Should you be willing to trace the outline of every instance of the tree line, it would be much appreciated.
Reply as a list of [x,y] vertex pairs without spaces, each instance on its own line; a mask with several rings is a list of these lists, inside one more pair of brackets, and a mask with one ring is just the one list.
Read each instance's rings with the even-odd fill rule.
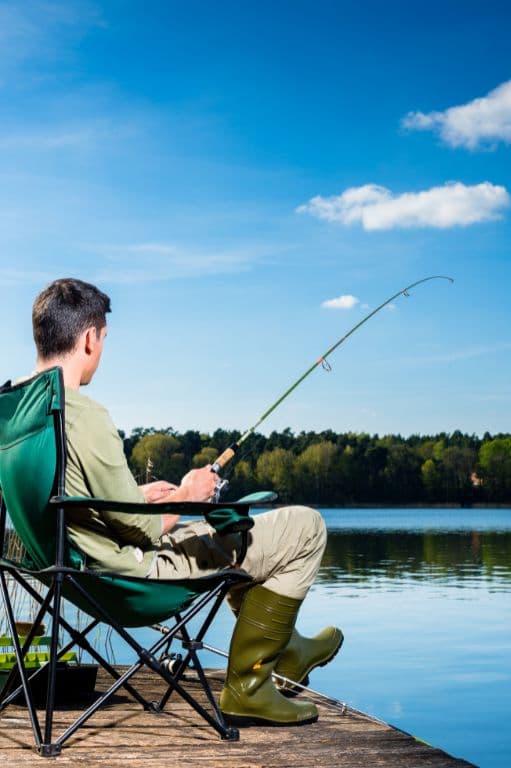
[[[444,503],[467,505],[474,503],[511,503],[511,434],[475,436],[457,431],[430,436],[370,435],[365,433],[301,432],[295,435],[290,429],[268,435],[254,434],[243,446],[239,457],[228,466],[230,485],[228,498],[234,499],[256,490],[275,490],[283,502],[309,503],[329,505]],[[180,433],[170,427],[161,430],[137,427],[127,436],[121,432],[126,455],[134,475],[141,482],[162,478],[176,483],[189,470],[212,462],[228,446],[240,437],[240,432],[218,429],[210,435],[191,430]]]

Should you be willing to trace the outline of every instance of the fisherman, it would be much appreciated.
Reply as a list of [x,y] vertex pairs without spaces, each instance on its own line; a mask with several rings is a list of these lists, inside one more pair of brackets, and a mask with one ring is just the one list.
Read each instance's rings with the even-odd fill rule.
[[[242,566],[255,583],[232,589],[228,599],[237,619],[230,646],[228,668],[219,706],[227,718],[236,723],[262,722],[277,725],[294,725],[314,722],[319,715],[314,704],[286,697],[273,683],[272,672],[298,682],[306,681],[311,669],[329,662],[340,648],[343,638],[341,630],[330,626],[313,638],[303,638],[294,627],[299,608],[316,576],[326,544],[326,528],[318,511],[304,506],[288,506],[255,516]],[[106,316],[110,311],[110,298],[93,285],[77,279],[67,278],[54,281],[36,297],[33,307],[33,331],[37,352],[36,373],[59,365],[63,371],[65,390],[65,420],[67,451],[66,492],[73,495],[116,499],[120,501],[156,503],[189,501],[202,502],[212,498],[218,478],[209,465],[186,474],[178,485],[159,480],[139,487],[128,467],[121,440],[106,409],[81,393],[79,388],[90,383],[99,365],[107,332]],[[126,575],[161,579],[195,578],[235,566],[240,552],[240,534],[220,536],[205,522],[181,522],[178,514],[140,515],[83,509],[69,514],[68,534],[75,545],[87,555],[88,565]]]

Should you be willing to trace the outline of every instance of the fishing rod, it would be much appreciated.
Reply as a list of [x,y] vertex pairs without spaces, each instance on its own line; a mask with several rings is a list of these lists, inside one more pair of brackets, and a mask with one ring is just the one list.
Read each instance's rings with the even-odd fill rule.
[[[229,463],[242,445],[255,431],[260,425],[320,364],[327,371],[331,371],[331,366],[326,360],[336,349],[373,316],[400,296],[409,297],[412,289],[421,284],[432,280],[441,279],[454,282],[453,278],[442,275],[434,275],[419,280],[398,291],[369,313],[336,342],[307,369],[259,418],[253,426],[246,430],[238,440],[230,445],[215,461],[211,467],[211,471],[217,473]],[[227,485],[227,480],[220,480],[217,486],[216,498]]]

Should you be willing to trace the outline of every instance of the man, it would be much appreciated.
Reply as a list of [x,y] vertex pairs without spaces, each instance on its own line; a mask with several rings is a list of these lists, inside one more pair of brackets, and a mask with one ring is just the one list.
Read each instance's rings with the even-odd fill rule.
[[[342,632],[331,626],[311,640],[301,637],[294,627],[299,608],[317,573],[326,542],[325,524],[316,510],[294,505],[256,516],[242,568],[254,578],[255,586],[232,592],[228,601],[238,618],[231,642],[228,669],[219,705],[228,719],[238,723],[259,721],[278,725],[301,724],[317,720],[317,710],[313,703],[292,700],[283,695],[272,682],[273,671],[298,682],[306,679],[312,669],[331,660],[342,643]],[[37,353],[36,372],[58,365],[63,369],[65,388],[65,415],[67,448],[66,493],[138,502],[206,501],[212,496],[218,479],[209,466],[189,472],[178,485],[159,481],[138,487],[126,463],[121,440],[105,408],[79,393],[80,387],[89,384],[98,368],[107,331],[106,316],[110,311],[110,298],[94,286],[74,278],[56,280],[40,293],[33,305],[33,330]],[[130,515],[91,509],[70,515],[68,530],[70,538],[86,555],[89,566],[150,578],[185,578],[215,572],[236,565],[240,547],[239,534],[221,537],[205,522],[181,523],[178,515]]]

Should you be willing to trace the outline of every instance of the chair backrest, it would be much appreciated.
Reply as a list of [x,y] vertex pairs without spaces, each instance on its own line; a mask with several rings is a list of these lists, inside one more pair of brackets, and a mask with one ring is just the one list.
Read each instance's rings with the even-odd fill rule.
[[56,428],[59,413],[63,417],[64,401],[64,390],[61,368],[53,368],[13,386],[6,385],[0,389],[0,486],[11,521],[35,568],[45,568],[55,563],[57,525],[56,512],[49,508],[48,502],[51,496],[58,492],[59,476],[65,469],[65,443],[58,444]]

